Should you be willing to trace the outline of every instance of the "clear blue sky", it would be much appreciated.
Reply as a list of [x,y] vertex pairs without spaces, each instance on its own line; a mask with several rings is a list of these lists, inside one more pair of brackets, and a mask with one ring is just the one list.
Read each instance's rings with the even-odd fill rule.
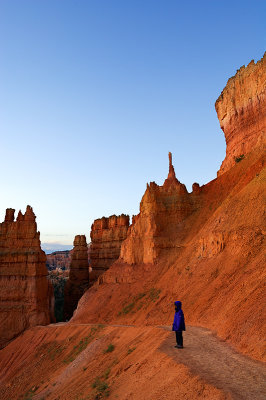
[[33,207],[43,243],[72,244],[74,235],[86,234],[89,241],[90,227],[94,219],[120,213],[136,214],[147,182],[154,181],[161,185],[168,172],[168,150],[173,152],[173,161],[178,179],[190,190],[193,182],[206,183],[214,178],[225,155],[225,141],[217,119],[214,104],[229,78],[241,66],[262,57],[265,49],[266,1],[247,1],[109,0],[16,0],[0,0],[0,159],[1,181],[0,216],[2,221],[7,207],[25,210],[27,203]]

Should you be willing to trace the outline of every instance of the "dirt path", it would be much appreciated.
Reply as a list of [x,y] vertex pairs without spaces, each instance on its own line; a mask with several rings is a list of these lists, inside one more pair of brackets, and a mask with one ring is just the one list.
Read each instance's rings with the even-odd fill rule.
[[[181,363],[187,366],[193,375],[199,376],[217,388],[231,395],[233,399],[258,400],[266,400],[266,371],[263,363],[257,362],[233,350],[228,344],[220,340],[212,334],[212,332],[204,328],[189,326],[184,334],[184,349],[178,349],[174,347],[175,343],[175,337],[174,332],[161,345],[160,350],[169,356],[178,363]],[[170,330],[170,327],[164,329]]]
[[[237,352],[229,345],[225,342],[219,339],[208,329],[199,327],[188,326],[186,332],[184,332],[184,349],[179,349],[175,348],[175,335],[173,331],[162,344],[159,349],[170,357],[179,364],[183,364],[187,366],[192,374],[200,377],[205,381],[226,393],[230,394],[233,400],[266,400],[266,369],[264,364],[253,360]],[[108,326],[117,327],[135,327],[132,325],[128,325],[108,324]],[[158,326],[158,329],[172,330],[167,326]],[[67,323],[62,323],[58,324],[51,324],[50,327],[55,326],[63,326]],[[95,325],[93,324],[72,324],[78,326]]]

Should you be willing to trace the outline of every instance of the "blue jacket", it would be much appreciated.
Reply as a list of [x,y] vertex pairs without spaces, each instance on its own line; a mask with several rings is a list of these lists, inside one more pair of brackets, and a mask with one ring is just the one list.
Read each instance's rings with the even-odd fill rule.
[[176,301],[175,304],[175,313],[173,325],[172,330],[175,331],[184,331],[186,330],[185,325],[184,315],[182,310],[181,308],[182,304],[180,301]]

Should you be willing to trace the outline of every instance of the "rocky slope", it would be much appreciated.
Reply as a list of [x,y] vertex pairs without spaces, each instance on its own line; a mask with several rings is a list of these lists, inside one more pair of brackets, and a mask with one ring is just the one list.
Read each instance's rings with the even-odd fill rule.
[[107,218],[103,217],[95,220],[91,227],[91,235],[90,258],[92,271],[90,275],[92,282],[96,281],[99,276],[103,273],[119,258],[120,254],[121,244],[126,238],[129,225],[129,216],[123,214],[118,216],[114,215]]
[[16,221],[14,221],[15,209],[7,209],[4,223],[0,223],[0,347],[2,347],[12,339],[28,328],[37,325],[45,325],[50,323],[51,319],[53,320],[53,295],[52,286],[48,283],[47,276],[47,270],[45,265],[46,257],[40,246],[39,232],[37,232],[36,218],[31,207],[27,205],[27,209],[24,215],[19,211]]
[[88,253],[88,249],[85,235],[76,235],[74,241],[74,246],[71,257],[70,269],[69,274],[69,278],[65,285],[64,292],[64,317],[68,320],[72,317],[73,313],[77,306],[79,300],[82,296],[89,286],[89,272]]
[[187,367],[178,363],[161,351],[160,346],[170,333],[165,330],[152,327],[105,327],[101,325],[87,326],[58,325],[41,328],[37,327],[26,332],[7,348],[2,351],[0,362],[0,394],[1,400],[19,399],[76,400],[99,400],[105,398],[112,400],[156,400],[183,399],[196,400],[200,398],[215,400],[232,400],[231,396],[216,388],[198,376],[192,376]]

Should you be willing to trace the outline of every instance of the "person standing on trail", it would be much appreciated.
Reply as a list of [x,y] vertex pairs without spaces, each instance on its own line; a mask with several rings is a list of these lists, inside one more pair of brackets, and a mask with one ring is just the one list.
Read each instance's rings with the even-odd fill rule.
[[177,343],[175,347],[178,348],[183,348],[183,340],[182,331],[184,331],[186,330],[185,325],[184,315],[182,309],[181,310],[182,305],[181,301],[175,301],[175,313],[174,320],[173,324],[172,331],[175,331],[176,335],[176,341]]

